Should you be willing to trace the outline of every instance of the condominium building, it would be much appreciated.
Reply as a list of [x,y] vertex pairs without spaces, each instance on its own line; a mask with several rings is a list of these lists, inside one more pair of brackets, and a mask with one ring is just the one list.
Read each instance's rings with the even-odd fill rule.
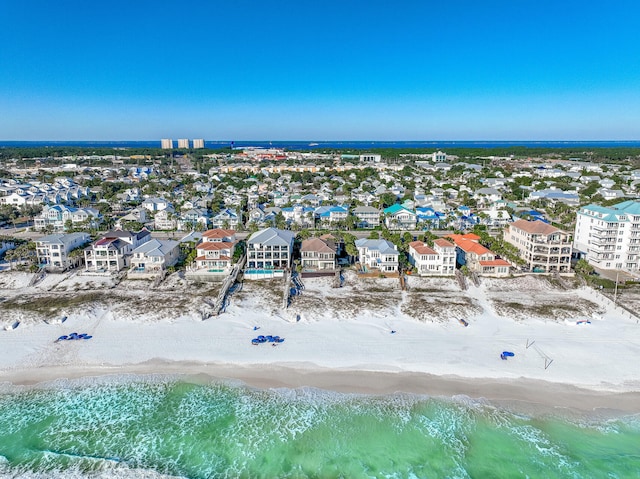
[[206,146],[204,144],[204,139],[193,139],[193,149],[202,149]]
[[576,250],[593,266],[605,269],[611,269],[624,270],[636,273],[640,271],[640,201],[625,201],[609,207],[605,207],[593,204],[583,207],[578,211],[573,245]]
[[172,149],[173,147],[173,143],[172,139],[161,139],[161,148],[164,149]]
[[549,224],[539,220],[531,221],[520,219],[510,224],[504,233],[504,240],[517,248],[521,257],[526,261],[526,268],[533,272],[569,272],[571,263],[572,244],[571,235]]
[[188,149],[189,147],[189,140],[187,139],[178,139],[178,148],[183,149]]

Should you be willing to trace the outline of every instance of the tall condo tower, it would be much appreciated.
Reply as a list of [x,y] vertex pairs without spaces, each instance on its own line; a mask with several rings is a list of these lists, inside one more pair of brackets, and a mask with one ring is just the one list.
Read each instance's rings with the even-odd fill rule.
[[172,139],[161,139],[161,148],[164,149],[172,149],[173,147],[173,143]]
[[178,148],[183,149],[188,149],[189,147],[189,140],[187,139],[178,139]]
[[204,139],[193,139],[193,149],[200,149],[204,148]]

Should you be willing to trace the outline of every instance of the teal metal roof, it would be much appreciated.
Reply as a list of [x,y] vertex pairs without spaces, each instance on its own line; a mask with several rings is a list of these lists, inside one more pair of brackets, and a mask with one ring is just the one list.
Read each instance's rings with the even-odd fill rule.
[[640,202],[638,201],[629,200],[618,204],[614,205],[614,208],[617,208],[621,213],[635,215],[640,215]]
[[624,202],[619,203],[610,207],[606,207],[598,205],[590,204],[584,207],[583,210],[589,211],[601,214],[603,215],[602,219],[606,221],[613,222],[627,221],[630,219],[624,220],[620,220],[619,216],[628,215],[640,215],[640,201],[629,200]]
[[410,213],[415,214],[413,211],[401,205],[396,203],[397,204],[392,205],[385,209],[383,210],[384,214],[390,214],[392,215],[404,210]]

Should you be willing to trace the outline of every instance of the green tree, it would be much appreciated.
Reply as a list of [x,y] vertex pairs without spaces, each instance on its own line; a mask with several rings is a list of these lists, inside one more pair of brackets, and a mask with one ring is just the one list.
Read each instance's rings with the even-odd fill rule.
[[594,268],[587,261],[583,259],[579,259],[581,260],[578,260],[574,268],[576,274],[583,276],[587,276],[593,273],[594,272]]

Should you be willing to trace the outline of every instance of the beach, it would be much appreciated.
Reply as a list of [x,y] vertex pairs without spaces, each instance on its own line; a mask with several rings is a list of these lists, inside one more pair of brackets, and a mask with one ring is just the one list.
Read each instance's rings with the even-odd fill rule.
[[[259,388],[311,386],[335,391],[380,394],[407,392],[440,396],[467,395],[471,397],[588,410],[603,408],[637,413],[640,395],[640,378],[635,362],[640,352],[640,327],[634,318],[588,288],[563,289],[539,278],[483,279],[481,285],[462,292],[451,278],[410,278],[408,291],[399,290],[397,279],[360,279],[351,274],[342,288],[333,288],[329,278],[307,278],[303,292],[287,309],[282,309],[280,281],[245,282],[241,291],[233,294],[224,313],[202,321],[203,298],[214,292],[216,284],[192,286],[175,277],[155,291],[145,282],[127,281],[115,285],[112,278],[71,275],[49,275],[35,286],[28,286],[29,274],[11,273],[2,283],[5,302],[26,301],[26,311],[13,306],[4,311],[5,326],[20,318],[20,326],[11,331],[0,330],[0,347],[3,352],[0,381],[26,386],[62,378],[126,374],[176,374],[238,380]],[[62,297],[76,298],[91,294],[91,302],[34,310],[32,305]],[[260,334],[281,336],[285,342],[252,345],[250,340]],[[92,334],[92,339],[81,341],[54,341],[60,336],[73,332]],[[549,317],[532,317],[532,304]],[[502,350],[514,351],[515,357],[500,360]],[[67,317],[64,323],[52,325],[63,315]],[[468,322],[467,328],[457,320],[462,317]]]
[[[0,294],[3,311],[0,333],[0,478],[130,478],[287,477],[295,478],[480,477],[635,477],[640,465],[635,446],[640,438],[640,380],[636,364],[640,346],[637,320],[597,293],[566,280],[563,284],[541,277],[488,279],[463,291],[453,278],[408,278],[406,291],[401,290],[397,278],[361,278],[348,271],[338,289],[330,278],[305,278],[302,290],[284,310],[281,281],[245,282],[233,292],[222,315],[207,317],[220,284],[189,284],[179,275],[171,275],[157,287],[148,282],[72,274],[49,275],[32,285],[32,274],[0,274]],[[251,344],[257,335],[277,335],[285,341]],[[74,333],[91,335],[90,339],[56,340]],[[626,291],[625,305],[637,300]],[[504,361],[500,356],[505,350],[515,354]]]

